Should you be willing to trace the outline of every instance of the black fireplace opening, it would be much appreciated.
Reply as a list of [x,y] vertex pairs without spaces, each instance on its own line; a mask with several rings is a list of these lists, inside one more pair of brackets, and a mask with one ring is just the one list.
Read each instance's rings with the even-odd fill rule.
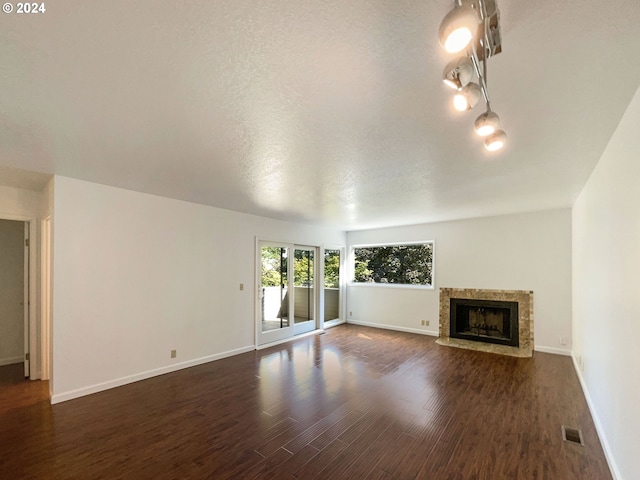
[[450,337],[518,347],[519,343],[518,316],[518,302],[450,298]]

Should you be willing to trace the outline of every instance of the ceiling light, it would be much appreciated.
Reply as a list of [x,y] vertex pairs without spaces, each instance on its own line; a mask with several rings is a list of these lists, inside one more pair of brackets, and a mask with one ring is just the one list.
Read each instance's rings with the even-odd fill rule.
[[446,15],[441,24],[439,30],[440,41],[448,53],[455,53],[460,51],[467,47],[478,30],[479,19],[474,9],[469,6],[456,6]]
[[500,122],[498,115],[493,112],[489,111],[480,115],[475,121],[474,128],[477,134],[484,137],[489,135],[495,132],[499,128]]
[[493,112],[487,85],[487,59],[502,52],[502,40],[500,32],[500,15],[497,5],[497,0],[454,0],[454,7],[447,14],[439,26],[439,40],[448,52],[453,53],[464,50],[463,55],[448,63],[443,72],[443,81],[450,87],[456,90],[453,100],[454,108],[459,111],[465,111],[475,107],[482,98],[487,110],[475,119],[474,128],[477,134],[485,139],[485,147],[490,151],[500,150],[506,144],[506,134],[500,127],[500,118]]
[[461,89],[469,83],[473,77],[474,69],[472,62],[469,57],[463,56],[452,61],[446,66],[443,72],[443,80],[446,85],[456,89]]
[[467,85],[454,95],[453,103],[456,110],[461,111],[465,111],[471,109],[475,107],[479,101],[481,96],[481,90],[479,86],[475,83],[470,83]]
[[488,136],[485,140],[485,148],[490,151],[495,151],[499,150],[503,147],[506,142],[506,133],[502,130],[497,130],[492,134]]

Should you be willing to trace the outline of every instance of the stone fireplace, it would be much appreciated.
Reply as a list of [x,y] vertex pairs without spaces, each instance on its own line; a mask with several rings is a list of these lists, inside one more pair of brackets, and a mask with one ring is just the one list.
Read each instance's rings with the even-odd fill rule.
[[440,315],[438,344],[521,357],[533,356],[533,292],[514,290],[493,290],[440,288]]

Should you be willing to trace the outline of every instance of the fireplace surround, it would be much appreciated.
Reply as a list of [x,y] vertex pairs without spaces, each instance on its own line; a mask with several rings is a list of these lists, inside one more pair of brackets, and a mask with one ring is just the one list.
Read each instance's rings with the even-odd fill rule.
[[518,290],[497,290],[440,288],[440,299],[439,344],[520,357],[530,357],[533,353],[533,292]]

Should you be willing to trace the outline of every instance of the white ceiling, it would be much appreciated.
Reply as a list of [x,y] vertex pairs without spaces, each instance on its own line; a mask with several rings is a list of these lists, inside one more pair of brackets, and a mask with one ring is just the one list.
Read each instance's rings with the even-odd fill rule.
[[47,13],[34,15],[0,14],[0,166],[57,174],[270,217],[329,225],[349,230],[570,206],[596,163],[640,83],[640,2],[636,0],[500,0],[503,53],[489,60],[489,92],[509,137],[508,147],[497,155],[486,152],[471,128],[480,108],[459,115],[450,108],[450,92],[441,82],[441,71],[448,59],[436,41],[439,22],[454,3],[450,0],[219,0],[213,1],[125,0],[61,0],[46,3]]

